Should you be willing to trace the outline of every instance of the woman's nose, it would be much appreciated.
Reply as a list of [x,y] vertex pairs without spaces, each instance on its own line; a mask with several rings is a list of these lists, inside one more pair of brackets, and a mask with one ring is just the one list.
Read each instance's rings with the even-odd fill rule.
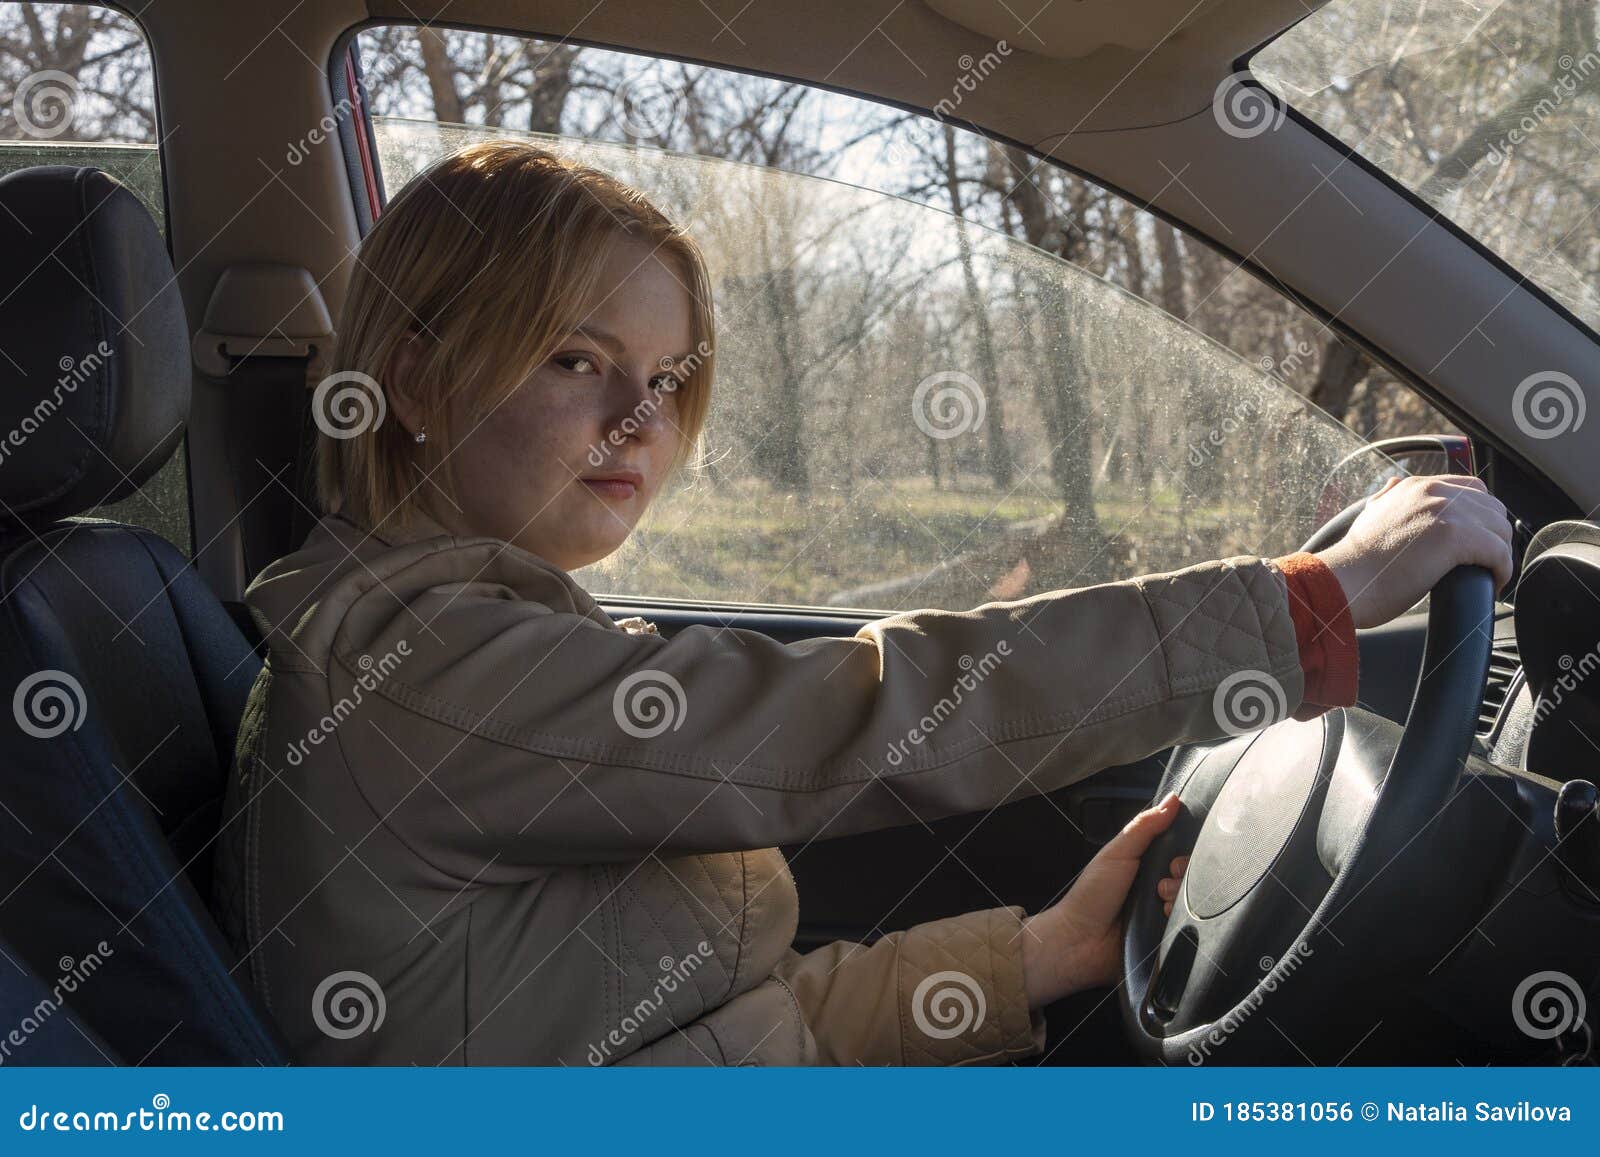
[[646,442],[659,438],[671,427],[666,411],[666,398],[661,390],[650,383],[659,372],[627,374],[623,388],[618,391],[618,401],[608,422],[608,432],[615,436],[630,437]]

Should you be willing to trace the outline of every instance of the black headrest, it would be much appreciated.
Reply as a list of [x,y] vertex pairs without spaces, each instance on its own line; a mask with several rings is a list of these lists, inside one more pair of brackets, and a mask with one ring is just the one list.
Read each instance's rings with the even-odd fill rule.
[[162,467],[182,436],[191,393],[189,335],[173,268],[155,223],[133,193],[100,169],[65,166],[42,166],[19,170],[0,180],[0,521],[41,522],[76,514],[126,496]]

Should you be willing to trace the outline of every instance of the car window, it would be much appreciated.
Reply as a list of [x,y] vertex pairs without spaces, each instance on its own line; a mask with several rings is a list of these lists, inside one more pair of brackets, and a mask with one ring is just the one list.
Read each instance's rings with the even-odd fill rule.
[[[392,192],[434,158],[479,138],[521,136],[636,184],[699,240],[711,266],[718,320],[718,381],[702,450],[617,554],[575,576],[598,595],[880,610],[956,607],[1168,569],[1223,555],[1288,553],[1311,534],[1330,474],[1364,439],[1313,402],[1317,397],[1373,435],[1450,427],[1293,306],[1219,257],[1112,194],[940,121],[779,82],[604,52],[466,33],[390,28],[360,34],[384,186]],[[1386,466],[1380,455],[1359,455],[1346,466],[1342,492],[1362,493]],[[973,73],[1005,66],[1000,49]]]
[[[165,235],[164,200],[150,51],[137,25],[120,11],[88,5],[0,3],[0,175],[36,165],[94,166],[112,174],[140,199]],[[172,458],[134,494],[87,513],[150,527],[188,554],[192,550],[186,457],[181,441]]]
[[1594,5],[1563,0],[1532,0],[1485,4],[1467,0],[1334,0],[1251,58],[1251,71],[1269,88],[1493,250],[1591,327],[1600,327],[1600,222],[1593,211],[1600,194],[1600,50]]

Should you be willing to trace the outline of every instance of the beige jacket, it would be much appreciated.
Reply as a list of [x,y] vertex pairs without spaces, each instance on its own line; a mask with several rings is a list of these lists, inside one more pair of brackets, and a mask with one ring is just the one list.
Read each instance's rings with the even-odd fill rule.
[[1044,1019],[1026,1006],[1017,907],[971,912],[857,944],[794,952],[799,897],[778,846],[988,809],[1182,742],[1222,735],[1212,698],[1225,678],[1247,668],[1270,674],[1295,709],[1304,689],[1284,576],[1270,560],[1246,557],[953,613],[926,611],[876,620],[853,636],[782,645],[759,633],[697,625],[668,638],[615,624],[564,571],[494,538],[453,538],[429,522],[404,538],[371,534],[334,515],[251,584],[246,600],[271,649],[245,711],[217,855],[217,908],[250,976],[302,1062],[345,1064],[940,1064],[1005,1061],[1041,1050]]

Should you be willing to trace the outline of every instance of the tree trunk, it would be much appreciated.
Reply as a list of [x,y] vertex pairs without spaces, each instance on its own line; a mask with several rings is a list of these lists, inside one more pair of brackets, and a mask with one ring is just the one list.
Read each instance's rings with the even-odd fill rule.
[[449,56],[443,33],[433,28],[422,28],[418,34],[425,75],[432,95],[436,119],[442,122],[459,123],[464,122],[464,111],[460,97],[455,87],[455,66]]
[[1323,354],[1317,377],[1308,394],[1308,399],[1336,419],[1345,420],[1354,389],[1368,374],[1372,364],[1360,351],[1331,334],[1323,348]]
[[[1041,303],[1042,320],[1046,328],[1045,353],[1046,371],[1033,377],[1050,444],[1051,476],[1063,501],[1064,517],[1088,544],[1091,555],[1104,539],[1094,504],[1091,439],[1084,394],[1086,383],[1080,382],[1069,305],[1059,285],[1055,285]],[[1065,254],[1071,234],[1056,220],[1055,211],[1039,186],[1029,179],[1020,181],[1010,195],[1022,224],[1024,239],[1041,250]],[[1015,174],[1028,173],[1033,160],[1020,150],[1006,146]]]
[[954,127],[947,123],[944,127],[946,189],[952,212],[958,223],[960,260],[967,299],[974,318],[981,389],[985,394],[987,467],[995,488],[1008,491],[1014,483],[1015,463],[1005,434],[1003,394],[986,302],[974,268],[958,169],[957,147]]

